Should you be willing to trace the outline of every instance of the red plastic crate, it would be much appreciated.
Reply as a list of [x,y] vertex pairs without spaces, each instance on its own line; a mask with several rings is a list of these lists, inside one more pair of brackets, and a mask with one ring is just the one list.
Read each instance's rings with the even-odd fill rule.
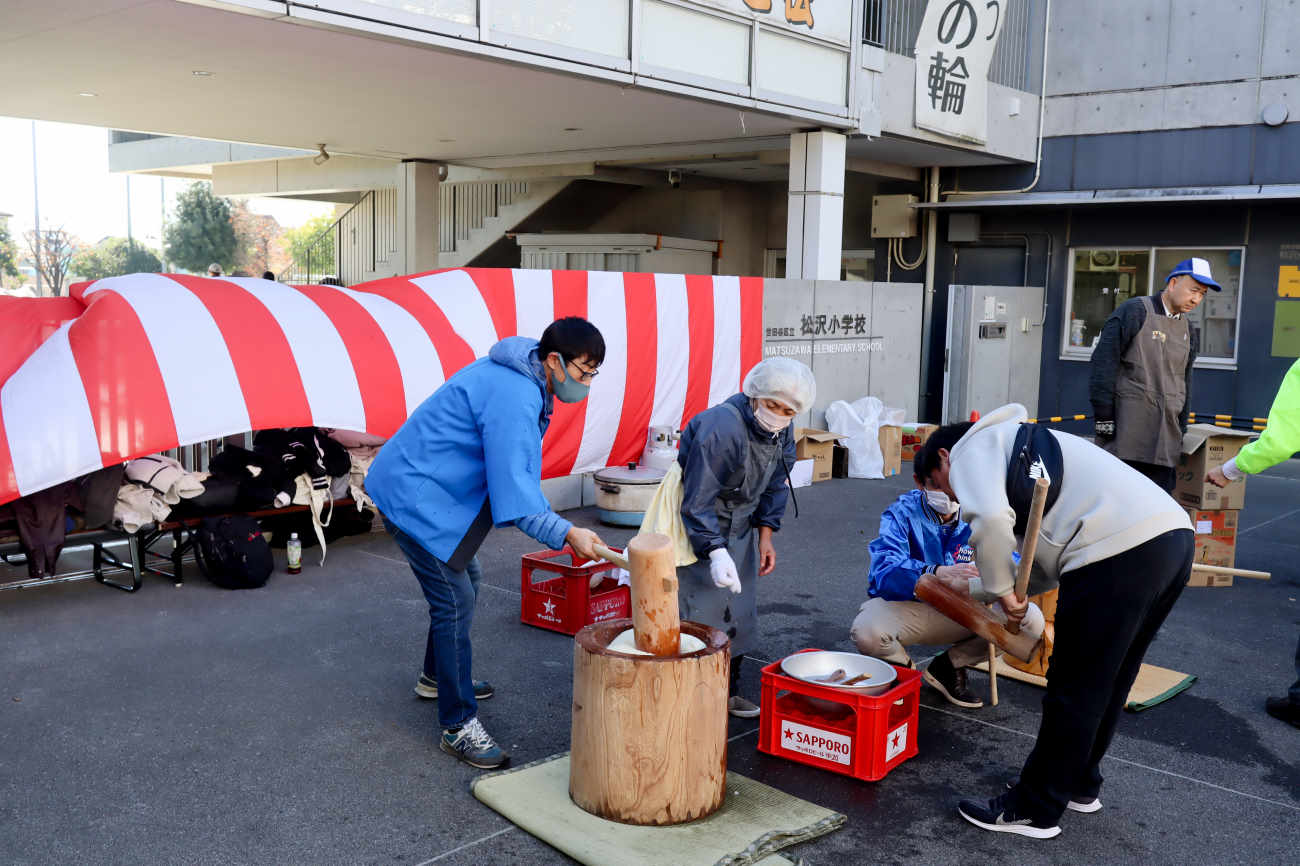
[[783,675],[779,660],[761,669],[761,709],[759,751],[868,781],[880,780],[894,767],[917,754],[920,672],[894,666],[898,676],[895,686],[883,694],[872,696],[815,684]]
[[[606,562],[589,565],[567,545],[560,551],[549,550],[523,555],[521,571],[521,623],[572,635],[588,624],[630,616],[630,592],[628,586],[620,586],[612,575],[617,565]],[[589,580],[598,573],[604,578],[593,590]],[[534,582],[534,572],[555,575]]]

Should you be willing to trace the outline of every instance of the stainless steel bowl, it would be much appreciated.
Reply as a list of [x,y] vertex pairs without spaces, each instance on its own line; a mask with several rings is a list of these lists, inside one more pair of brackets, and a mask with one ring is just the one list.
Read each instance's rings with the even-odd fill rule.
[[[896,671],[892,666],[878,659],[854,653],[830,651],[816,651],[789,655],[782,660],[781,669],[787,676],[824,686],[861,694],[876,695],[887,691],[896,680]],[[841,669],[846,672],[845,681],[861,674],[870,674],[869,678],[853,685],[847,686],[837,683],[824,682],[824,678]]]

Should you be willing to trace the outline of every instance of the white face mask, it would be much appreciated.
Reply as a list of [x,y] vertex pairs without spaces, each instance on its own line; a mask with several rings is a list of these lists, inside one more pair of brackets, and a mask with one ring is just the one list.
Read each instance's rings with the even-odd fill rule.
[[783,430],[792,422],[793,418],[769,409],[759,401],[755,400],[753,406],[755,417],[761,427],[771,433],[777,433]]
[[955,513],[959,508],[959,503],[953,502],[944,491],[927,489],[925,492],[926,499],[931,508],[939,514],[945,516]]

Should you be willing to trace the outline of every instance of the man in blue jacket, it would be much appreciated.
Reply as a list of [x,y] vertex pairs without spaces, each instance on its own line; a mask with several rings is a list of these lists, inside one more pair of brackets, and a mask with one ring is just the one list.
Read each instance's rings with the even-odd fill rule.
[[592,324],[576,316],[553,321],[539,340],[510,336],[494,345],[487,356],[458,371],[416,409],[376,456],[364,486],[383,516],[386,527],[410,563],[430,606],[430,625],[423,668],[415,689],[418,696],[439,699],[440,749],[473,766],[489,770],[507,765],[509,757],[485,730],[477,716],[477,700],[494,694],[489,683],[472,680],[470,630],[481,570],[475,554],[491,527],[513,525],[554,550],[568,542],[579,556],[596,559],[592,546],[601,542],[595,532],[575,526],[552,511],[541,490],[542,438],[549,424],[554,398],[571,403],[583,401],[605,353],[604,339]]
[[[954,705],[966,708],[982,708],[984,702],[967,687],[966,668],[987,658],[987,642],[915,597],[916,583],[923,574],[931,574],[960,593],[982,598],[978,568],[971,562],[970,526],[960,519],[958,505],[918,474],[924,454],[919,451],[914,462],[915,489],[904,493],[882,513],[878,537],[870,543],[869,597],[852,624],[851,636],[860,652],[902,666],[914,666],[905,646],[952,644],[948,650],[932,660],[923,673],[923,680]],[[1029,617],[1022,625],[1029,632],[1042,624]]]

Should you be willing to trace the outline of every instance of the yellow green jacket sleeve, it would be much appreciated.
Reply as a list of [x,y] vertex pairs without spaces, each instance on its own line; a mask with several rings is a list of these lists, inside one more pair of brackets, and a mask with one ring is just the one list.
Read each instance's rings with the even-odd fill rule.
[[1287,372],[1270,408],[1266,428],[1259,439],[1245,446],[1235,458],[1235,466],[1243,472],[1250,474],[1258,473],[1290,457],[1300,449],[1300,358]]

